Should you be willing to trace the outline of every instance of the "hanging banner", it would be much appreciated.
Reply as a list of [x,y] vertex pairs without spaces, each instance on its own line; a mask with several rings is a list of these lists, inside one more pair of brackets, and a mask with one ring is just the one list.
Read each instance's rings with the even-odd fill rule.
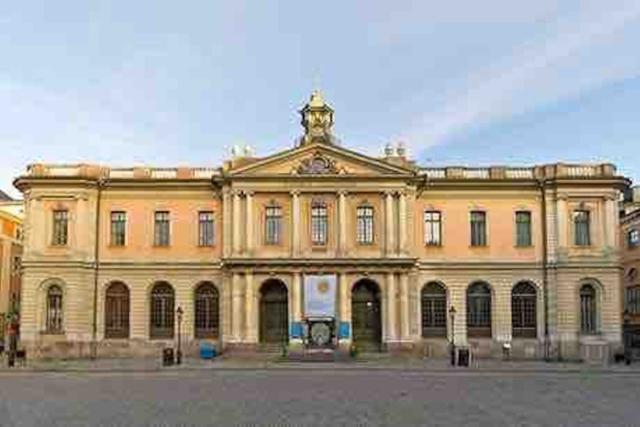
[[336,309],[337,275],[304,275],[304,297],[305,303],[304,308],[306,317],[335,317]]

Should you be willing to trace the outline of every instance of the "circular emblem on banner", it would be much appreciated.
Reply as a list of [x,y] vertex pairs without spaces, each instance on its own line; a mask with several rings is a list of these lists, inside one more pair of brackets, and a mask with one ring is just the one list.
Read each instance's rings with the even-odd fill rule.
[[314,343],[318,346],[324,346],[328,344],[331,339],[331,333],[330,329],[328,325],[324,323],[313,323],[311,327],[311,338]]
[[318,283],[317,288],[317,289],[320,294],[324,294],[328,292],[329,290],[330,285],[329,284],[327,281],[322,281]]

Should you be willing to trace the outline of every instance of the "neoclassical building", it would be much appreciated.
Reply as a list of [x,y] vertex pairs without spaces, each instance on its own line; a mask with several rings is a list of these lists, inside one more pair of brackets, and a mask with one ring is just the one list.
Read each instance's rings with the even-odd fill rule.
[[[158,354],[158,348],[175,343],[179,327],[184,345],[193,350],[204,339],[227,351],[249,351],[318,343],[374,351],[410,351],[432,357],[445,354],[451,339],[483,356],[501,354],[506,343],[514,357],[579,359],[606,357],[621,344],[621,274],[618,198],[629,182],[610,164],[551,164],[529,167],[423,167],[408,159],[402,146],[388,146],[383,157],[375,158],[349,150],[332,136],[334,112],[316,91],[300,112],[304,132],[293,148],[262,158],[237,150],[221,167],[165,168],[112,168],[89,164],[68,165],[32,164],[14,183],[24,194],[26,210],[22,297],[21,339],[31,355],[87,355],[95,348],[99,356],[127,354]],[[311,332],[313,316],[334,319]]]

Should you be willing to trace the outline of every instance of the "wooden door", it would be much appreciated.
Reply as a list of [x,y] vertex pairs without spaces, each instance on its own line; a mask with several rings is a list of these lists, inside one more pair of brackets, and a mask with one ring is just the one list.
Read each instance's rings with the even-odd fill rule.
[[287,291],[285,285],[280,282],[269,282],[264,285],[261,293],[260,310],[260,341],[264,343],[282,343],[288,341],[288,308]]
[[355,286],[352,292],[352,315],[353,339],[355,344],[364,350],[380,350],[382,330],[381,325],[381,311],[380,294],[378,286],[373,282],[360,282]]

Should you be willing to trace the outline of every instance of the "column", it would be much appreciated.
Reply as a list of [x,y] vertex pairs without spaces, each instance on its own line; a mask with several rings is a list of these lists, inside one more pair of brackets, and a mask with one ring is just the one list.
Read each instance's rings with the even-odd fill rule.
[[604,202],[605,221],[604,221],[606,229],[605,236],[605,240],[604,245],[608,247],[613,248],[617,246],[617,240],[619,230],[618,223],[618,219],[616,204],[614,197],[610,196],[606,196]]
[[256,323],[257,313],[255,299],[256,299],[252,272],[248,271],[245,274],[246,287],[245,292],[245,342],[250,343],[257,343],[257,321]]
[[339,273],[339,320],[341,325],[344,321],[348,326],[348,337],[341,337],[339,342],[346,343],[351,342],[352,336],[352,328],[350,314],[350,302],[351,302],[348,278],[346,273]]
[[232,280],[232,290],[231,288],[232,296],[232,341],[238,344],[241,340],[242,334],[242,295],[240,274],[236,273],[233,273]]
[[557,221],[557,230],[558,248],[562,250],[566,250],[568,245],[568,230],[569,224],[567,208],[567,201],[566,196],[562,195],[557,195],[556,207]]
[[403,341],[410,341],[410,324],[409,301],[409,279],[408,274],[400,274],[400,312],[401,330],[401,334],[400,339]]
[[394,273],[389,272],[387,275],[387,289],[386,308],[387,313],[386,320],[387,342],[394,342],[397,340],[397,336],[396,297],[395,277]]
[[302,319],[302,282],[301,273],[297,272],[294,272],[293,275],[291,298],[292,298],[291,302],[292,316],[293,328],[296,329],[292,331],[296,337],[295,341],[300,341],[302,337],[298,338],[298,337],[301,332],[300,326],[299,326]]
[[386,255],[390,257],[393,253],[395,248],[394,229],[393,206],[393,192],[387,191],[385,194],[385,205],[386,239]]
[[407,253],[406,243],[407,237],[407,221],[406,196],[405,192],[400,192],[399,197],[399,223],[398,228],[399,240],[398,247],[400,255],[406,255]]
[[347,227],[346,196],[347,192],[343,190],[338,192],[338,200],[339,222],[339,240],[338,253],[341,255],[345,255],[347,250]]
[[240,210],[241,200],[241,196],[239,191],[234,191],[233,196],[232,215],[231,220],[233,223],[233,234],[232,238],[233,248],[233,255],[239,255],[241,251],[241,240],[240,242],[241,230],[240,228],[241,224]]
[[301,236],[300,231],[300,191],[291,191],[292,201],[292,228],[291,232],[292,240],[291,244],[292,256],[296,257],[300,255],[300,240]]
[[246,225],[246,230],[245,234],[246,240],[246,251],[248,256],[252,256],[254,247],[254,237],[255,233],[253,225],[253,192],[248,190],[245,194],[246,211],[245,209],[246,219],[245,223]]
[[232,245],[232,236],[231,231],[233,226],[231,220],[232,222],[232,198],[229,189],[225,188],[222,195],[223,220],[222,224],[223,242],[223,255],[226,259],[231,255]]

